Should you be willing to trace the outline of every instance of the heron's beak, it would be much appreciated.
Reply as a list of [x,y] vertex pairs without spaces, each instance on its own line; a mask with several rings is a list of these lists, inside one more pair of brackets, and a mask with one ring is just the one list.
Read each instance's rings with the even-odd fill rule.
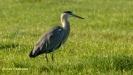
[[85,19],[77,15],[73,14],[73,16],[77,18],[83,19]]

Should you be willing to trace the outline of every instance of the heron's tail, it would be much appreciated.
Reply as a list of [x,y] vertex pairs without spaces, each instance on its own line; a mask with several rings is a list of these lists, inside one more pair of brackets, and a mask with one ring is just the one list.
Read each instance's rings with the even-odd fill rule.
[[29,55],[29,57],[34,58],[37,56],[33,54],[33,50],[32,50]]
[[41,48],[35,47],[34,47],[31,51],[29,55],[29,57],[34,58],[39,55],[41,54],[40,49]]

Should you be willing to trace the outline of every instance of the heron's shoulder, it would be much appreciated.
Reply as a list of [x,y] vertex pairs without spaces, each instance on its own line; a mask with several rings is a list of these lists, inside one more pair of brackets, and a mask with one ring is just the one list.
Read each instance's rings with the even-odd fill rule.
[[51,29],[64,29],[60,26],[55,26]]
[[55,27],[51,28],[50,32],[61,31],[59,32],[63,31],[63,28],[61,26],[53,26]]

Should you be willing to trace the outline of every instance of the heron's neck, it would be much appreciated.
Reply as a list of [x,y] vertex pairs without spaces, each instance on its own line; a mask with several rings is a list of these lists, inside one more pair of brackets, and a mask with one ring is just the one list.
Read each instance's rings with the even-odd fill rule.
[[68,21],[67,16],[61,16],[61,22],[63,26],[63,27],[65,30],[69,30],[70,29],[70,25]]
[[70,31],[70,25],[68,21],[68,19],[66,15],[62,14],[61,17],[61,22],[65,33],[64,38],[64,43],[66,41]]

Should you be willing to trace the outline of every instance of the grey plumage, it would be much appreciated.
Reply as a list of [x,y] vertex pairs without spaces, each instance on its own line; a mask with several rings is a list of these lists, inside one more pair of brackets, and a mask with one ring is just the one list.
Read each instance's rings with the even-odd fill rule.
[[62,13],[61,16],[61,22],[63,26],[64,27],[58,26],[56,26],[52,28],[43,34],[39,39],[32,50],[31,51],[29,55],[32,59],[33,58],[43,53],[46,53],[46,59],[48,62],[47,53],[53,52],[52,55],[52,60],[54,60],[54,56],[53,53],[54,55],[54,50],[57,50],[61,45],[61,44],[65,43],[68,37],[70,30],[70,25],[67,19],[67,18],[71,16],[83,19],[83,18],[73,14],[71,11],[66,11]]
[[[59,47],[63,38],[64,34],[63,30],[60,26],[56,26],[54,27],[50,30],[46,32],[48,33],[46,33],[42,36],[41,36],[35,45],[31,53],[31,56],[35,57],[36,56],[42,53],[47,53],[51,52]],[[32,55],[33,54],[35,55]]]

